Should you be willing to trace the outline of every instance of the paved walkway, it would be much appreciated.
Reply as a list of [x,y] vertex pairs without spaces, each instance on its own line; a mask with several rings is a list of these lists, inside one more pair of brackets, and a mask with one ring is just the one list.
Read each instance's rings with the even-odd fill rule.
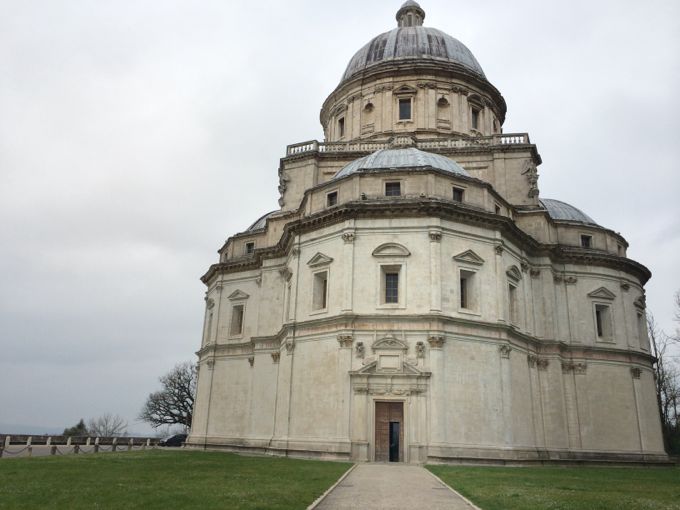
[[403,464],[360,464],[338,485],[316,506],[314,510],[340,510],[351,509],[374,510],[378,509],[401,510],[415,510],[419,509],[436,510],[440,509],[455,510],[471,510],[475,508],[447,486],[442,483],[423,467]]

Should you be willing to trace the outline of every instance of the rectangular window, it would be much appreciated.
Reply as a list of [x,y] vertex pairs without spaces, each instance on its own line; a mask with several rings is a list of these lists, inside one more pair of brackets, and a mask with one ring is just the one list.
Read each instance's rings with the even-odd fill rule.
[[337,204],[338,195],[337,191],[326,194],[328,195],[327,196],[327,207],[329,207],[333,206]]
[[345,133],[345,120],[343,116],[342,118],[338,119],[338,130],[339,136],[340,138],[344,137]]
[[472,129],[478,130],[479,128],[479,122],[480,112],[477,108],[472,108],[471,111],[471,121]]
[[399,303],[399,273],[390,271],[391,272],[385,272],[385,303]]
[[412,104],[411,98],[404,99],[399,99],[399,120],[411,120],[412,116],[411,108]]
[[500,215],[501,213],[501,207],[497,204],[495,204],[494,208],[495,214]]
[[209,315],[207,324],[204,343],[210,343],[210,339],[212,330],[213,318],[213,312],[211,311]]
[[581,235],[580,237],[581,247],[586,248],[591,248],[592,246],[592,236],[588,235]]
[[254,253],[255,245],[255,243],[253,242],[247,242],[245,245],[245,253],[246,255],[250,255]]
[[468,308],[468,287],[469,281],[465,276],[461,275],[460,282],[460,308]]
[[454,187],[453,190],[453,201],[458,202],[463,202],[464,196],[464,190],[460,188]]
[[517,287],[511,284],[508,285],[509,307],[509,319],[512,324],[518,324],[518,315],[517,292]]
[[638,330],[639,344],[642,349],[649,350],[649,342],[647,334],[647,330],[645,316],[643,313],[639,312],[637,314],[637,322]]
[[385,195],[388,196],[400,196],[401,194],[401,189],[400,182],[389,182],[385,183]]
[[595,304],[595,323],[598,340],[603,341],[612,341],[611,322],[610,310],[609,306],[605,305]]
[[459,303],[461,309],[472,310],[475,308],[476,300],[474,283],[475,281],[475,272],[461,269],[460,272],[459,284],[460,298]]
[[244,309],[244,305],[234,305],[232,308],[232,314],[230,328],[230,335],[234,336],[242,334],[243,328]]
[[327,308],[328,279],[328,271],[325,271],[314,274],[313,291],[313,310],[322,310]]

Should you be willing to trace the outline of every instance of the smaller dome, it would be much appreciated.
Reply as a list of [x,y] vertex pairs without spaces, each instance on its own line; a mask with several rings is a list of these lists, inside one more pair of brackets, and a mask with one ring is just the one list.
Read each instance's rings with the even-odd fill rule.
[[334,180],[356,173],[401,169],[418,169],[423,170],[436,169],[458,175],[469,176],[467,172],[456,162],[449,158],[410,147],[412,148],[388,149],[381,149],[367,156],[358,159],[346,165],[335,175]]
[[262,216],[247,229],[246,232],[253,232],[265,228],[267,219],[279,211],[277,209],[276,211],[272,211]]
[[550,199],[541,199],[539,202],[547,211],[550,217],[554,220],[575,222],[599,226],[593,219],[579,209],[567,203],[558,200]]

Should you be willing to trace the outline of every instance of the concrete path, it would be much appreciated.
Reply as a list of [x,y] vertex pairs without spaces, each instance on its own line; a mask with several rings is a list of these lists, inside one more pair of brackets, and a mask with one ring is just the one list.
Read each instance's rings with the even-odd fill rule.
[[440,509],[455,510],[471,510],[476,508],[422,467],[402,464],[359,464],[331,491],[315,506],[313,510],[337,510],[354,509],[371,510],[378,509],[401,510],[415,510],[419,509],[436,510]]

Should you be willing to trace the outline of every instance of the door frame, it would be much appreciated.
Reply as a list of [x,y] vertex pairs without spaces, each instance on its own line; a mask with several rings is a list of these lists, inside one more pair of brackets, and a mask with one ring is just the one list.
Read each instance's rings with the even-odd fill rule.
[[403,444],[399,446],[403,452],[403,456],[398,463],[409,463],[408,452],[408,425],[407,400],[403,398],[373,398],[371,401],[371,412],[369,413],[369,428],[370,432],[369,455],[370,462],[376,462],[376,423],[377,403],[402,403],[402,417],[403,439]]

